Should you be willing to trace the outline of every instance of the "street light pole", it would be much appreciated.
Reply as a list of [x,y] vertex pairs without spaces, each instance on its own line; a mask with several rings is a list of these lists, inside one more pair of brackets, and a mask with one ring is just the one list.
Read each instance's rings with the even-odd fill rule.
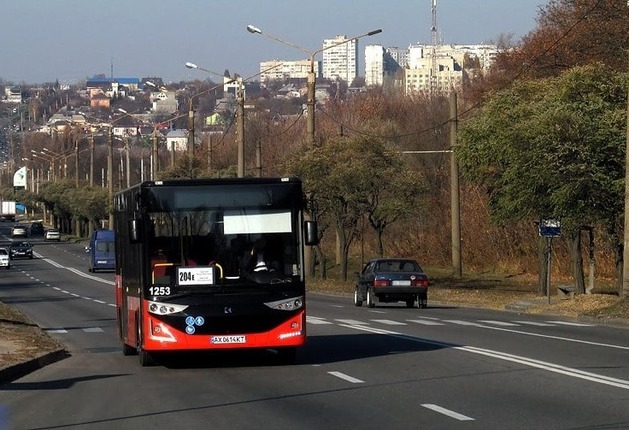
[[109,215],[108,228],[113,230],[114,226],[113,203],[113,196],[114,192],[113,181],[114,180],[113,175],[114,143],[114,129],[113,131],[114,124],[128,114],[126,110],[118,108],[118,111],[125,115],[113,121],[109,125],[109,130],[108,153],[107,162],[108,194],[108,200],[110,207],[109,211]]
[[307,82],[307,142],[311,148],[315,145],[315,117],[316,95],[316,86],[315,59],[316,55],[322,52],[359,39],[381,33],[383,29],[376,29],[364,34],[346,39],[338,43],[330,45],[318,50],[312,51],[282,39],[276,36],[271,35],[252,25],[248,25],[246,28],[249,33],[256,34],[260,34],[266,37],[297,49],[309,55],[310,69]]
[[[108,193],[108,204],[113,206],[113,159],[114,155],[113,150],[114,142],[113,123],[111,123],[109,127],[108,153],[107,158],[107,171]],[[108,228],[113,230],[114,223],[113,210],[112,206],[109,210],[109,215]]]
[[194,158],[195,127],[194,115],[193,102],[193,97],[190,97],[189,101],[188,124],[188,154],[190,158]]

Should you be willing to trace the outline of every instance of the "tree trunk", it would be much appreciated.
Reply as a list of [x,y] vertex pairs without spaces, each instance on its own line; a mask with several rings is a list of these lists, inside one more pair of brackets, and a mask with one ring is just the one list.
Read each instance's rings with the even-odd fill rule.
[[381,258],[384,257],[383,237],[383,235],[384,229],[378,228],[377,230],[376,228],[377,236],[377,246],[378,254]]
[[538,243],[538,260],[539,268],[538,289],[538,293],[542,296],[546,296],[547,286],[548,273],[547,258],[547,243],[546,238],[540,236]]
[[572,264],[575,292],[577,294],[584,294],[585,292],[584,274],[583,265],[583,258],[581,244],[581,232],[579,231],[570,238],[570,248],[572,256]]

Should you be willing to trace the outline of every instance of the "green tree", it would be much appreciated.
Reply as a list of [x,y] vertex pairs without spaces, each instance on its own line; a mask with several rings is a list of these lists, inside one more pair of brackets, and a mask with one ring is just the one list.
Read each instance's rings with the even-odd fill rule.
[[623,213],[625,116],[627,87],[626,76],[615,73],[610,69],[599,65],[574,68],[558,77],[517,83],[511,89],[493,94],[477,116],[462,126],[457,154],[464,177],[487,188],[494,220],[503,223],[515,220],[560,217],[564,233],[572,244],[573,274],[579,292],[583,292],[583,271],[580,262],[580,231],[585,226],[602,225],[617,237],[621,237],[618,230]]
[[381,137],[361,136],[352,138],[338,138],[327,141],[325,145],[306,152],[303,157],[295,161],[290,169],[303,179],[306,190],[315,200],[322,216],[327,217],[338,238],[341,258],[340,263],[341,278],[347,281],[349,249],[360,233],[360,220],[367,216],[378,237],[379,252],[383,254],[382,236],[387,226],[410,213],[416,204],[420,182],[416,174],[405,170],[401,157],[394,148],[386,143]]

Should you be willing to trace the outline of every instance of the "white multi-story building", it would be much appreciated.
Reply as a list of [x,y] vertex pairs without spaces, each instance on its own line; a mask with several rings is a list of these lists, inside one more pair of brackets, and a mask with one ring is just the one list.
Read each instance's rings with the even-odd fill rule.
[[[401,85],[401,80],[398,73],[402,70],[402,66],[398,61],[401,57],[405,63],[408,55],[397,48],[384,48],[380,45],[370,45],[365,48],[365,86],[381,86],[388,82],[395,84],[396,76],[399,81],[397,85]],[[395,55],[395,57],[391,55],[392,51]]]
[[384,65],[384,61],[385,49],[380,45],[369,45],[365,47],[365,85],[369,87],[372,86],[382,86],[385,72]]
[[427,92],[434,90],[445,93],[462,88],[464,72],[469,74],[470,70],[464,69],[469,60],[477,59],[480,74],[490,67],[498,51],[496,46],[490,45],[438,45],[434,47],[430,45],[413,45],[408,48],[408,66],[405,70],[405,83],[406,93]]
[[393,60],[401,67],[406,67],[408,63],[408,56],[409,52],[408,48],[390,47],[386,48],[386,52],[391,58]]
[[[448,93],[454,90],[458,90],[462,87],[463,77],[463,70],[453,57],[435,57],[436,64],[434,70],[432,60],[429,56],[428,58],[418,59],[413,62],[414,67],[405,69],[405,90],[406,94],[411,94],[421,92],[429,92],[433,89],[441,93]],[[435,73],[433,83],[433,70]]]
[[[260,63],[260,82],[263,83],[271,80],[300,79],[307,79],[311,66],[310,60],[306,59],[307,60],[290,61],[278,60],[265,61]],[[313,65],[316,77],[319,78],[321,74],[321,66],[319,61],[314,61]]]
[[358,40],[348,40],[346,36],[342,35],[331,39],[325,39],[323,45],[322,58],[323,56],[322,69],[323,78],[332,79],[341,79],[345,81],[350,85],[358,74]]

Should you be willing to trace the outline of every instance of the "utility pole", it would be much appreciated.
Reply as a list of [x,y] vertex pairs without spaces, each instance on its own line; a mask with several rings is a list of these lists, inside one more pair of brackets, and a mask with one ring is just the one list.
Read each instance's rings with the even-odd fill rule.
[[626,153],[625,162],[625,187],[624,210],[624,233],[623,256],[623,270],[622,287],[620,293],[621,296],[625,297],[629,297],[629,92],[628,90],[627,103],[627,110],[626,115],[627,119],[626,132],[626,145],[625,149]]
[[451,195],[451,230],[452,252],[453,275],[459,279],[462,275],[461,243],[460,208],[460,200],[459,169],[454,150],[457,144],[458,123],[457,102],[457,94],[451,91],[450,98],[450,131],[451,165],[450,181]]
[[237,150],[238,154],[237,176],[240,178],[244,177],[244,141],[245,137],[244,114],[244,84],[242,78],[238,78],[238,84],[237,121]]
[[156,125],[153,131],[152,144],[152,156],[151,169],[151,173],[150,180],[156,180],[156,174],[158,170],[158,134],[157,127]]

